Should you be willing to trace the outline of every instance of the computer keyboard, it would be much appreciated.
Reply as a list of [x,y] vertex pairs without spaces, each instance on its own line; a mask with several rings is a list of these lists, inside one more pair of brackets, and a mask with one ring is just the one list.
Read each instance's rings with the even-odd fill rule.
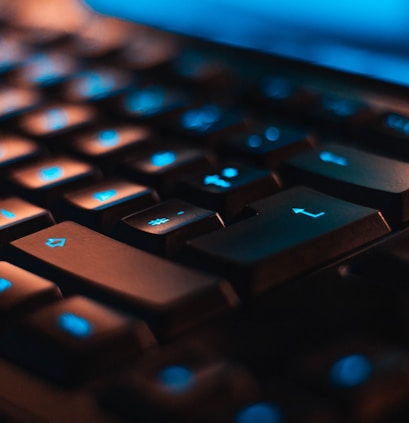
[[[409,273],[409,123],[407,91],[362,78],[328,72],[309,66],[184,38],[93,14],[74,32],[63,25],[23,24],[18,18],[37,2],[27,2],[14,13],[1,13],[0,86],[0,421],[7,423],[117,423],[121,422],[252,423],[362,423],[407,422],[409,418],[409,290],[406,283]],[[60,19],[73,13],[68,4],[60,9]]]

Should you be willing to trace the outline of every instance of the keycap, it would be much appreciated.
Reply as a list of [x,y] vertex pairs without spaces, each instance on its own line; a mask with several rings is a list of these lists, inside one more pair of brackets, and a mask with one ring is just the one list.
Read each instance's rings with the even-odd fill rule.
[[5,261],[0,261],[0,305],[1,327],[5,323],[23,312],[27,312],[45,305],[50,302],[62,299],[62,295],[57,286],[53,283],[36,275],[15,266]]
[[79,190],[73,191],[64,195],[63,201],[59,208],[60,215],[67,219],[74,220],[93,229],[104,232],[110,231],[121,218],[151,206],[160,200],[155,191],[145,186],[140,185],[123,180],[115,179],[117,180],[106,180],[101,183],[90,185]]
[[207,172],[188,180],[181,182],[178,187],[177,195],[193,203],[206,208],[217,211],[226,219],[231,219],[242,211],[245,205],[256,200],[270,195],[279,190],[281,185],[278,177],[268,170],[264,170],[239,164],[239,165],[228,166],[212,169]]
[[16,36],[2,34],[2,38],[0,41],[0,74],[6,73],[22,64],[24,61],[28,53],[27,47],[22,44]]
[[9,180],[13,187],[23,196],[34,202],[47,205],[53,202],[66,191],[80,187],[89,182],[94,182],[99,179],[100,175],[99,171],[87,163],[67,157],[51,157],[42,159],[36,162],[14,170],[9,173]]
[[[35,111],[26,115],[21,119],[19,124],[22,131],[29,137],[40,138],[44,140],[50,140],[56,137],[60,137],[63,135],[71,134],[77,130],[86,128],[95,122],[96,116],[95,111],[87,106],[58,103]],[[61,143],[61,138],[57,139]]]
[[0,88],[0,120],[8,120],[24,114],[40,106],[42,102],[41,94],[37,91],[32,89],[16,88],[8,86]]
[[311,149],[315,143],[314,137],[303,130],[280,124],[271,124],[263,127],[255,129],[246,134],[238,134],[225,142],[225,151],[226,156],[233,155],[247,161],[263,167],[275,168],[279,164],[293,155]]
[[182,180],[204,171],[209,168],[209,161],[206,153],[197,149],[177,147],[160,149],[160,148],[141,154],[125,163],[123,170],[124,174],[140,183],[154,187],[161,195],[168,196],[174,190],[177,183]]
[[156,422],[205,422],[214,421],[219,423],[230,421],[235,409],[243,407],[248,403],[258,399],[258,387],[256,382],[245,368],[239,365],[231,363],[206,351],[188,344],[183,344],[178,347],[165,348],[161,351],[154,351],[148,354],[135,365],[107,386],[99,399],[104,407],[118,415],[136,421],[151,418]]
[[409,210],[406,204],[409,193],[409,164],[351,148],[333,144],[328,144],[318,149],[295,156],[287,161],[284,168],[284,179],[296,183],[302,183],[324,192],[362,205],[380,210],[389,223],[395,226],[409,219]]
[[54,220],[53,217],[49,211],[41,208],[25,201],[17,197],[11,197],[0,200],[0,246],[3,247],[10,241],[29,234],[54,224]]
[[173,199],[166,202],[156,205],[138,213],[133,214],[123,219],[115,231],[116,237],[125,242],[147,251],[171,257],[180,253],[186,241],[199,235],[223,228],[224,224],[219,216],[216,212],[200,208],[184,201],[177,199]]
[[116,362],[154,345],[156,341],[149,329],[143,321],[131,320],[112,310],[87,298],[79,296],[75,296],[64,300],[55,302],[27,316],[22,323],[4,334],[2,338],[1,352],[9,358],[55,381],[73,383],[83,380],[91,373],[102,369],[106,370]]
[[221,231],[202,236],[188,242],[189,256],[193,263],[223,275],[245,294],[249,293],[258,294],[273,286],[302,275],[311,270],[389,233],[390,229],[378,211],[353,204],[301,187],[295,187],[250,204],[249,208],[257,215],[234,224]]
[[39,156],[42,150],[38,144],[31,140],[14,135],[3,134],[0,139],[0,170],[2,171],[10,169],[14,166],[27,162]]
[[[11,243],[10,255],[16,263],[26,263],[30,257],[31,269],[41,275],[50,273],[55,280],[59,280],[63,292],[69,291],[91,293],[93,297],[102,299],[107,302],[147,318],[150,325],[157,329],[156,333],[169,335],[179,332],[216,313],[227,310],[236,304],[237,298],[230,285],[217,276],[207,275],[149,254],[95,232],[72,222],[64,222]],[[89,265],[97,260],[97,265]]]

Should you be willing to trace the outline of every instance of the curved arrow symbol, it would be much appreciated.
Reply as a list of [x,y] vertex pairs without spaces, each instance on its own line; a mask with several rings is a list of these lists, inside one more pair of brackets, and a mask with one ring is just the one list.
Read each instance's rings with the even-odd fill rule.
[[313,214],[306,211],[305,210],[305,209],[298,208],[294,208],[292,209],[295,214],[301,214],[314,218],[318,218],[326,214],[324,213],[326,212],[321,212],[317,214]]

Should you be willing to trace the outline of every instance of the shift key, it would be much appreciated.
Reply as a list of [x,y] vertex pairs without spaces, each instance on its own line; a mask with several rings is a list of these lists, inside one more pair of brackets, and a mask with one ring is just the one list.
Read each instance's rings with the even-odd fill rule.
[[73,222],[63,222],[10,243],[10,260],[40,275],[46,275],[59,285],[64,294],[82,294],[135,314],[145,319],[159,337],[168,337],[186,329],[201,320],[235,305],[237,298],[235,293],[229,284],[221,278],[196,271],[144,252],[100,234]]
[[218,231],[196,238],[188,243],[189,259],[195,264],[211,271],[216,271],[230,280],[241,294],[256,294],[271,287],[302,275],[389,233],[390,229],[380,212],[328,196],[304,187],[296,187],[250,204],[249,207],[255,215]]

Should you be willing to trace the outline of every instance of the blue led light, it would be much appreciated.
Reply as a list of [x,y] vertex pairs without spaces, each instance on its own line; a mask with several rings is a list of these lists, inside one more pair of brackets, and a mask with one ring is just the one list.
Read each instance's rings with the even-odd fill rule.
[[78,80],[76,89],[78,93],[84,97],[95,98],[100,98],[108,94],[115,86],[115,79],[112,75],[95,72],[90,71],[85,74]]
[[72,313],[64,313],[59,316],[58,320],[58,324],[61,329],[66,332],[75,337],[80,338],[84,338],[89,337],[92,333],[92,327],[89,321],[84,318]]
[[233,168],[224,168],[221,173],[224,177],[228,178],[232,178],[237,177],[239,173],[237,169]]
[[339,387],[345,387],[345,388],[357,386],[368,380],[372,373],[372,365],[368,358],[363,355],[355,354],[343,358],[335,362],[330,369],[330,378],[333,384]]
[[177,154],[172,151],[163,151],[154,154],[151,156],[150,161],[153,166],[160,167],[166,166],[171,164],[175,162],[177,158]]
[[100,131],[97,137],[98,141],[98,144],[103,147],[113,147],[119,144],[120,140],[120,135],[118,131],[109,129],[109,130]]
[[181,210],[182,211],[178,211],[177,214],[178,215],[184,215],[185,213],[185,212]]
[[7,290],[11,288],[12,287],[12,283],[8,280],[3,278],[0,278],[0,293],[2,293]]
[[142,114],[147,115],[151,115],[156,113],[162,108],[165,103],[166,97],[165,92],[162,88],[158,87],[152,87],[142,90],[133,92],[129,94],[126,98],[125,102],[125,106],[129,112]]
[[246,142],[249,147],[253,148],[257,148],[261,146],[263,142],[263,140],[261,136],[253,134],[248,137]]
[[320,153],[320,158],[323,162],[327,162],[335,164],[340,166],[344,166],[344,167],[348,166],[348,162],[347,158],[338,155],[328,151],[324,151]]
[[64,247],[64,246],[66,242],[66,238],[50,238],[46,241],[45,245],[46,245],[51,248],[62,247],[60,248]]
[[0,212],[2,216],[8,219],[12,219],[16,218],[16,217],[15,213],[12,212],[8,210],[4,209],[0,209]]
[[235,423],[279,423],[283,422],[283,418],[281,410],[275,405],[271,403],[258,403],[253,405],[249,406],[244,409],[237,415]]
[[55,131],[66,127],[69,121],[69,117],[65,109],[59,108],[55,109],[51,109],[46,112],[44,125],[47,130],[51,130]]
[[156,218],[158,219],[153,219],[148,222],[148,225],[153,226],[159,226],[164,224],[170,221],[169,220],[168,218]]
[[161,370],[158,376],[160,383],[167,389],[175,393],[180,393],[185,391],[189,389],[193,384],[194,380],[194,376],[192,371],[186,367],[182,366],[175,366],[177,365],[167,367]]
[[223,188],[227,188],[231,187],[232,184],[229,182],[224,180],[218,175],[206,175],[203,181],[204,186],[205,185],[215,185],[215,186]]
[[280,138],[281,134],[279,129],[275,127],[268,127],[265,132],[265,136],[268,141],[272,141],[272,142],[276,141]]
[[220,108],[214,105],[208,105],[198,109],[190,110],[185,112],[181,118],[181,123],[184,128],[189,130],[193,130],[199,132],[205,132],[219,120],[221,116],[221,112]]
[[39,177],[42,181],[47,182],[51,182],[57,180],[63,176],[64,171],[62,167],[60,166],[50,166],[52,167],[48,167],[40,169],[39,173]]
[[93,198],[100,202],[105,202],[111,199],[117,195],[119,193],[114,189],[109,189],[111,190],[100,191],[102,192],[97,192],[93,194]]

